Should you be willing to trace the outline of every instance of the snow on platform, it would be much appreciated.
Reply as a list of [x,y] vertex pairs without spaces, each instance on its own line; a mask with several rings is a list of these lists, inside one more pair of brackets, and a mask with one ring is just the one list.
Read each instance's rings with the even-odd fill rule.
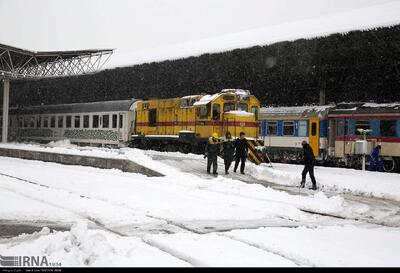
[[[400,202],[400,174],[394,173],[385,173],[365,171],[352,169],[323,167],[315,166],[315,175],[317,183],[322,190],[332,191],[340,193],[347,193],[395,200]],[[299,186],[301,179],[301,175],[304,165],[296,165],[273,163],[273,169],[266,164],[261,164],[260,166],[250,165],[249,167],[251,175],[256,178],[266,180],[278,184],[292,186]],[[307,174],[307,183],[311,186],[311,180]]]
[[[69,166],[52,163],[0,157],[0,205],[8,210],[0,210],[0,221],[26,222],[31,221],[50,221],[62,224],[75,223],[69,231],[50,232],[47,228],[41,232],[0,241],[0,254],[5,255],[47,255],[50,261],[61,261],[64,266],[294,266],[381,265],[385,266],[398,265],[400,257],[393,247],[400,245],[399,230],[356,221],[310,214],[303,210],[310,210],[322,213],[340,213],[344,211],[362,210],[361,207],[348,208],[342,197],[333,195],[329,197],[322,192],[311,195],[293,195],[256,184],[248,184],[228,176],[213,177],[203,173],[205,161],[201,155],[173,153],[164,153],[126,148],[122,149],[83,148],[72,145],[61,147],[46,147],[38,145],[8,144],[3,146],[58,152],[123,158],[132,160],[163,173],[165,177],[147,177],[141,174],[125,173],[119,170],[108,170],[79,166]],[[248,163],[246,173],[265,179],[274,178],[277,182],[291,184],[295,182],[299,166],[279,165],[274,163],[274,169]],[[316,168],[317,179],[321,182],[333,176],[331,168]],[[350,179],[350,170],[334,169],[340,178]],[[200,173],[182,171],[181,166],[200,168]],[[366,183],[376,183],[379,174],[375,172]],[[162,156],[166,157],[166,161],[156,160]],[[315,249],[314,257],[308,252]],[[348,259],[353,254],[354,260]]]

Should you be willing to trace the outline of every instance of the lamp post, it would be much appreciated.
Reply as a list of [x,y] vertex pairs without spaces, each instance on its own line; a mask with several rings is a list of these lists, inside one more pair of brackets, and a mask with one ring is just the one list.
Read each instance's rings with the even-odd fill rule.
[[364,129],[360,128],[356,130],[362,134],[363,134],[363,148],[362,155],[363,153],[362,160],[362,170],[365,171],[365,158],[367,151],[367,140],[366,136],[368,132],[369,133],[373,130],[368,129]]

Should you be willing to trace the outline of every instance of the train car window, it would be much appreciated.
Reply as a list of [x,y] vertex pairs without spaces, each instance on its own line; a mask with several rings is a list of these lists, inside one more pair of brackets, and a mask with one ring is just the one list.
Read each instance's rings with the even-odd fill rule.
[[312,122],[311,125],[311,134],[312,136],[316,136],[317,132],[317,126],[316,122]]
[[[119,128],[123,128],[123,115],[120,114],[119,117]],[[152,109],[155,110],[157,109]],[[155,115],[156,117],[156,114]]]
[[49,126],[49,118],[50,117],[47,116],[43,117],[43,126],[44,128],[48,128]]
[[71,127],[72,121],[72,116],[66,116],[66,128],[71,128],[72,126]]
[[28,116],[25,116],[24,119],[24,127],[27,128],[29,127],[29,120],[30,120]]
[[248,112],[248,104],[244,103],[239,103],[238,106],[238,111],[243,111]]
[[103,115],[103,122],[102,127],[105,128],[109,128],[109,115]]
[[381,120],[380,123],[380,128],[381,136],[384,137],[396,137],[396,120]]
[[235,103],[225,103],[224,106],[223,111],[225,112],[234,111],[235,109]]
[[220,118],[220,105],[218,104],[213,104],[213,108],[212,117],[213,120],[219,120]]
[[99,128],[99,115],[93,115],[92,120],[92,128]]
[[35,117],[33,116],[30,117],[29,126],[30,128],[34,128],[35,126]]
[[36,119],[36,126],[37,128],[41,128],[42,124],[41,123],[41,116],[37,116]]
[[117,128],[117,120],[118,116],[115,114],[113,115],[112,116],[112,128]]
[[23,118],[21,117],[19,117],[18,122],[20,129],[23,125]]
[[363,134],[358,131],[358,129],[362,129],[367,130],[371,129],[370,123],[369,120],[356,120],[355,127],[355,134],[360,136],[363,135]]
[[75,116],[74,121],[74,128],[80,128],[80,116]]
[[58,128],[63,128],[64,127],[64,123],[63,125],[64,121],[64,116],[58,116]]
[[285,136],[293,136],[294,134],[294,122],[284,122],[283,125],[284,133],[283,131],[284,135]]
[[348,134],[348,120],[337,120],[337,123],[336,136],[340,137],[347,136]]
[[50,119],[50,126],[51,128],[55,128],[56,118],[55,116],[51,116]]
[[83,118],[83,128],[89,128],[89,117],[91,116],[87,115],[84,115]]
[[271,135],[277,135],[277,122],[275,121],[271,121],[273,122],[268,122],[267,125],[267,135],[273,136]]
[[298,126],[299,124],[298,132],[298,136],[301,137],[306,137],[307,135],[307,121],[301,120],[300,122],[299,120]]
[[149,126],[153,127],[157,126],[157,109],[150,109],[149,112]]

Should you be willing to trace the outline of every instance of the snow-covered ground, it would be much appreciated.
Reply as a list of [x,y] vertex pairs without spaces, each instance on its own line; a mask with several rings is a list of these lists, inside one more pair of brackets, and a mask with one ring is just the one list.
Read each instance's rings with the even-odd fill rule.
[[[36,145],[10,144],[0,146],[96,156],[127,158],[163,173],[165,177],[147,177],[140,174],[78,166],[69,166],[52,163],[0,157],[0,223],[0,227],[8,221],[27,223],[52,222],[67,227],[67,231],[51,231],[47,228],[33,234],[25,234],[18,237],[0,239],[0,255],[46,255],[49,261],[60,262],[65,266],[400,266],[400,252],[396,251],[400,242],[400,215],[398,207],[386,207],[370,217],[378,219],[390,218],[393,225],[377,225],[370,221],[357,221],[353,220],[371,210],[367,205],[350,201],[342,196],[332,193],[332,187],[325,181],[334,181],[334,173],[331,169],[317,168],[316,173],[320,183],[329,185],[329,193],[322,191],[317,193],[284,191],[258,184],[273,177],[273,182],[290,186],[296,181],[297,170],[300,166],[276,165],[272,168],[247,164],[247,182],[237,175],[215,177],[204,174],[204,160],[202,156],[139,150],[127,148],[120,149],[83,148],[64,143],[53,143],[48,147]],[[336,169],[340,182],[359,171]],[[365,184],[377,183],[379,174],[375,172]],[[251,179],[258,183],[249,185]]]
[[154,62],[177,59],[209,53],[215,53],[227,51],[240,48],[246,48],[254,46],[261,46],[283,41],[291,41],[302,38],[306,39],[311,38],[325,36],[335,33],[345,33],[354,30],[366,30],[378,27],[390,26],[395,25],[400,23],[400,1],[394,1],[387,3],[368,7],[334,14],[330,15],[326,15],[310,19],[265,27],[211,38],[163,47],[146,51],[127,53],[116,52],[104,67],[104,69]]

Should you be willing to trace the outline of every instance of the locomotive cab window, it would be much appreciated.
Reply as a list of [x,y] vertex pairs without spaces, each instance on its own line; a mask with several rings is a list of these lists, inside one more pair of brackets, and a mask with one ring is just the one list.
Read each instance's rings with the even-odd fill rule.
[[220,118],[220,105],[218,104],[213,104],[212,119],[215,120],[219,120]]
[[258,120],[258,107],[256,106],[252,106],[251,108],[252,112],[255,116],[255,119]]
[[283,125],[283,130],[284,136],[293,136],[294,134],[294,122],[284,122]]
[[235,103],[225,103],[224,106],[224,112],[234,111],[235,109]]
[[368,130],[372,129],[371,128],[369,120],[356,120],[355,127],[355,134],[359,136],[360,136],[364,135],[357,130],[359,129]]
[[238,106],[238,111],[243,111],[248,112],[248,104],[246,103],[239,103]]
[[381,136],[384,137],[396,137],[396,120],[381,120],[380,123],[380,128]]
[[[149,125],[150,127],[154,127],[157,126],[157,109],[150,109],[149,112]],[[121,117],[120,115],[120,119],[121,121]]]
[[196,113],[197,111],[197,116],[202,119],[205,119],[209,117],[211,105],[209,102],[208,104],[204,106],[205,105],[203,105],[198,108],[197,107]]

